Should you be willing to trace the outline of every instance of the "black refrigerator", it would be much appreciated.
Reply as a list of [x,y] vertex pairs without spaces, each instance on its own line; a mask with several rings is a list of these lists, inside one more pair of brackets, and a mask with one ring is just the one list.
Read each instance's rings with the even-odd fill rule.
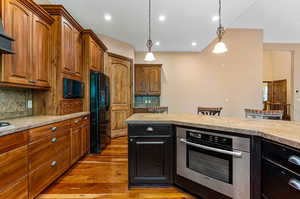
[[110,104],[109,87],[109,78],[104,74],[100,72],[90,71],[90,144],[90,149],[91,153],[99,154],[105,147],[109,141],[109,136],[108,131],[110,124],[109,108]]

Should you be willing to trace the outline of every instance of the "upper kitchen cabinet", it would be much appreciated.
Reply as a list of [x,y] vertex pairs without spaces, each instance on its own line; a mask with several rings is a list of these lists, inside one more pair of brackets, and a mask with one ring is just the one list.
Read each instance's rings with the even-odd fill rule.
[[135,67],[135,95],[158,95],[158,97],[161,93],[161,66],[163,65],[157,64],[136,64]]
[[85,30],[81,33],[83,34],[84,46],[84,63],[86,70],[102,71],[104,70],[103,66],[104,62],[104,53],[107,49],[106,47],[98,37],[92,30]]
[[50,27],[54,20],[48,13],[32,1],[18,0],[3,0],[1,3],[1,16],[3,20],[5,33],[16,40],[12,44],[12,48],[16,53],[12,55],[3,55],[1,65],[1,84],[23,87],[38,88],[50,88],[49,73],[51,61],[49,56],[50,50],[51,34]]
[[63,77],[64,77],[81,81],[82,75],[82,45],[83,45],[82,41],[81,32],[83,29],[80,25],[67,11],[63,6],[59,5],[41,5],[55,20],[53,27],[52,25],[53,43],[53,48],[52,57],[54,61],[57,66],[58,71],[57,72],[58,74],[62,73]]

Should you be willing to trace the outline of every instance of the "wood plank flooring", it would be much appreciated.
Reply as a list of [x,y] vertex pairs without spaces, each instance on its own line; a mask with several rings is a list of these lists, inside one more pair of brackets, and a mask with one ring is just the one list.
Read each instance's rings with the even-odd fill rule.
[[128,165],[127,138],[113,139],[111,144],[103,151],[101,155],[87,155],[63,176],[54,183],[40,195],[39,194],[38,199],[195,199],[194,197],[174,187],[162,188],[136,188],[128,190]]

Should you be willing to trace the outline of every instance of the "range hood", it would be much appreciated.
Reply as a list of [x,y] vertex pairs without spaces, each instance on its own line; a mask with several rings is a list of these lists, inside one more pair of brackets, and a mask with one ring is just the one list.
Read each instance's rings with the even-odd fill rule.
[[0,17],[0,54],[12,54],[16,53],[12,50],[12,41],[16,41],[14,39],[9,37],[5,35],[2,22],[2,20]]

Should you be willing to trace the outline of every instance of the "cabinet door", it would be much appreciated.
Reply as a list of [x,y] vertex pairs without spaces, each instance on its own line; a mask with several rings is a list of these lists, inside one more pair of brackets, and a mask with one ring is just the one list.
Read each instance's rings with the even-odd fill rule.
[[73,42],[74,38],[73,33],[73,28],[69,22],[63,18],[62,19],[62,71],[66,73],[73,74],[74,72],[74,59],[73,54],[74,56]]
[[71,164],[75,163],[80,157],[81,156],[82,142],[81,144],[82,140],[81,142],[82,137],[81,128],[74,128],[76,129],[72,129],[71,134]]
[[16,0],[4,0],[4,5],[3,18],[5,33],[16,40],[12,43],[12,47],[16,54],[12,55],[4,55],[4,61],[2,71],[3,77],[2,81],[13,83],[23,84],[27,85],[33,83],[30,83],[31,64],[31,51],[32,17],[32,13],[25,7],[21,3]]
[[50,26],[37,16],[33,16],[33,68],[32,73],[33,77],[32,79],[36,82],[35,85],[44,87],[48,87],[50,86],[49,79],[50,73],[49,75],[50,69],[50,45],[51,37]]
[[146,76],[148,83],[148,95],[160,95],[161,93],[161,68],[159,67],[148,67],[147,69]]
[[144,71],[144,67],[140,66],[136,66],[135,69],[135,94],[138,95],[147,95],[147,86],[146,84],[147,82]]
[[97,45],[91,38],[90,43],[90,68],[96,71],[98,71],[97,60]]
[[89,126],[85,126],[83,127],[82,128],[82,141],[81,139],[82,143],[81,141],[82,144],[81,155],[86,155],[84,154],[88,153],[89,149]]
[[75,46],[74,50],[75,50],[74,54],[75,56],[75,60],[74,69],[75,75],[81,77],[82,71],[82,38],[80,32],[76,29],[74,29],[74,34],[73,32],[74,38],[74,42]]
[[123,121],[127,119],[130,114],[131,110],[131,66],[130,62],[118,58],[110,57],[110,71],[111,105],[111,138],[127,135],[127,124]]
[[155,184],[167,184],[172,183],[172,150],[173,152],[172,138],[168,137],[145,137],[147,138],[142,137],[138,138],[129,138],[129,173],[130,185]]

